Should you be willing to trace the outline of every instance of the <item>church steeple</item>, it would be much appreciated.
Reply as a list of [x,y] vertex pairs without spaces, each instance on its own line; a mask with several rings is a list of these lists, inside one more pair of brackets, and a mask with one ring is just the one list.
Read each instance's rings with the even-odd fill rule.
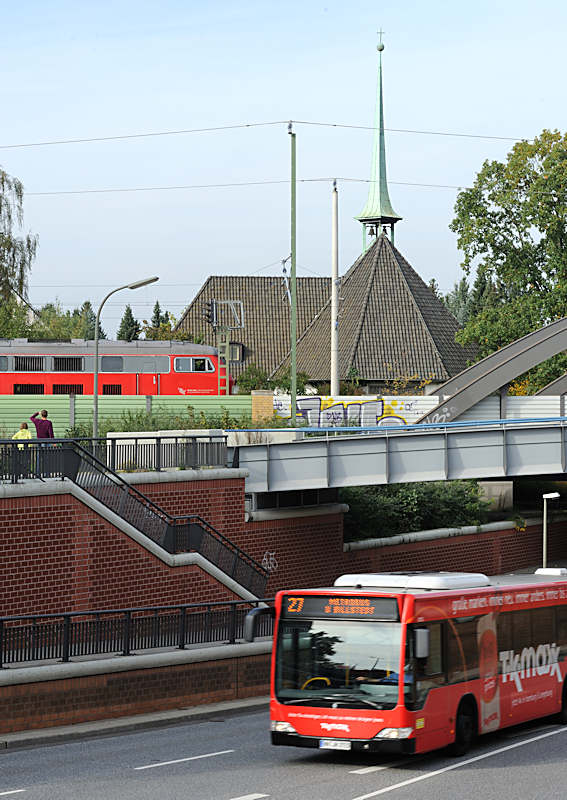
[[368,197],[366,204],[360,215],[355,218],[363,224],[363,235],[364,249],[366,249],[366,233],[368,229],[371,234],[378,236],[386,225],[390,227],[392,242],[395,223],[402,219],[394,210],[390,201],[387,182],[386,169],[383,102],[382,81],[382,53],[384,46],[381,40],[382,32],[380,30],[380,41],[377,48],[379,54],[378,75],[378,83],[371,179]]

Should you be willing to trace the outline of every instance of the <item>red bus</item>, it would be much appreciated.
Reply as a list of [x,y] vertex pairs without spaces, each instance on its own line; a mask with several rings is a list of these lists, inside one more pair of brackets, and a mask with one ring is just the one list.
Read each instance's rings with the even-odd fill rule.
[[271,612],[276,616],[271,671],[271,743],[323,749],[397,753],[422,753],[449,745],[457,756],[467,752],[477,735],[554,713],[562,724],[567,724],[567,570],[540,570],[533,574],[491,577],[470,573],[357,574],[339,577],[333,588],[284,591],[277,594],[274,609],[256,608],[247,617],[246,638],[252,640],[257,615]]
[[[219,380],[219,362],[216,348],[184,341],[121,341],[99,340],[99,395],[214,395],[221,394],[230,394],[231,381],[227,387],[226,367],[221,363]],[[30,342],[26,339],[0,339],[0,395],[27,394],[94,394],[94,342],[76,339],[66,342]]]

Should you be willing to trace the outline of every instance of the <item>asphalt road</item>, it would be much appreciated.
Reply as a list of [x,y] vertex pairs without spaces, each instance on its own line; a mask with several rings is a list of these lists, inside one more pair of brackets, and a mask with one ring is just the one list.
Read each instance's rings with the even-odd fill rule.
[[384,796],[392,800],[480,800],[556,800],[567,796],[567,729],[545,720],[484,737],[467,756],[455,759],[443,752],[401,759],[270,746],[268,712],[256,711],[223,718],[218,716],[153,729],[0,752],[0,796],[36,800],[269,800],[367,800]]

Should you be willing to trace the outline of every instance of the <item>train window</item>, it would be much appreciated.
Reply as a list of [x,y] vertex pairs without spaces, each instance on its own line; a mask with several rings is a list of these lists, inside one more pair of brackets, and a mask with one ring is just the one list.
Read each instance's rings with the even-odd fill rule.
[[122,395],[122,386],[119,384],[103,384],[102,389],[102,395]]
[[176,372],[215,372],[215,366],[209,358],[199,357],[179,357],[174,359],[174,368]]
[[13,391],[14,395],[23,394],[44,394],[44,384],[13,384]]
[[7,371],[8,369],[8,357],[6,356],[0,356],[0,371]]
[[101,372],[123,372],[123,356],[102,356],[101,361]]
[[84,388],[82,384],[53,384],[53,394],[62,395],[69,395],[74,394],[83,395],[83,388]]
[[174,368],[176,372],[192,372],[192,357],[179,357],[174,359]]
[[53,364],[53,370],[61,372],[77,372],[83,370],[83,357],[68,356],[60,357],[54,355]]
[[26,372],[39,371],[44,371],[44,356],[19,356],[15,355],[15,365],[14,367],[15,371],[22,371]]

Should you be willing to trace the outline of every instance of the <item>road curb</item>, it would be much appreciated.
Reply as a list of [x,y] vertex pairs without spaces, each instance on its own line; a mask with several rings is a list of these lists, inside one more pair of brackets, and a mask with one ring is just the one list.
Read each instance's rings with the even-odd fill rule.
[[130,716],[99,720],[56,727],[0,734],[0,750],[9,750],[46,745],[53,745],[76,739],[107,736],[187,722],[199,722],[211,717],[222,717],[268,709],[269,700],[268,696],[262,696],[179,709],[172,709]]

